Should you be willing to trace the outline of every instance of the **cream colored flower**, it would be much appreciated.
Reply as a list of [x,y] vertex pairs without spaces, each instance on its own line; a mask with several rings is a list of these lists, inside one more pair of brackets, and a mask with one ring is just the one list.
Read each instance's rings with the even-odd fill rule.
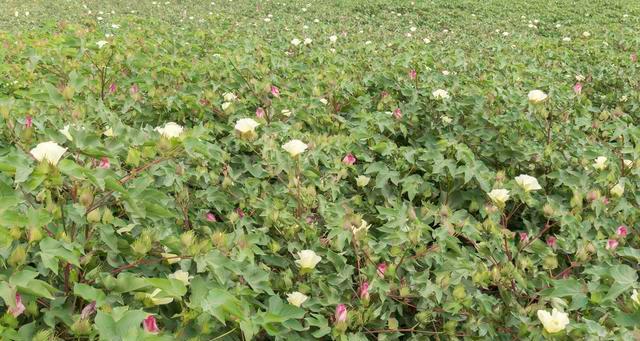
[[616,196],[617,197],[621,197],[624,193],[624,184],[618,183],[613,187],[612,187],[610,191],[612,195]]
[[59,130],[59,132],[65,136],[69,141],[73,141],[73,137],[71,136],[69,131],[70,127],[70,125],[65,125],[64,128]]
[[254,120],[250,118],[242,118],[244,119],[239,119],[235,125],[235,130],[239,131],[241,133],[246,133],[255,131],[255,128],[260,124]]
[[633,167],[634,162],[632,160],[626,159],[623,162],[625,167],[629,168]]
[[549,333],[556,333],[565,329],[570,322],[567,313],[561,312],[554,308],[551,313],[544,310],[538,310],[537,315],[539,319],[543,325],[545,330]]
[[571,38],[569,37],[565,37],[561,40],[564,42],[570,42],[571,40]]
[[366,176],[362,175],[361,175],[356,178],[356,182],[359,187],[366,187],[370,181],[370,178]]
[[432,94],[435,99],[442,100],[449,99],[450,97],[447,91],[442,89],[438,89],[432,92]]
[[171,303],[174,299],[170,297],[157,297],[157,296],[161,291],[161,289],[155,289],[151,294],[147,293],[146,296],[154,305],[161,305]]
[[190,281],[193,277],[194,276],[189,276],[189,272],[187,272],[180,270],[178,270],[172,274],[171,274],[167,277],[178,280],[184,283],[185,286],[189,285]]
[[304,152],[308,147],[306,144],[299,140],[295,139],[285,143],[282,147],[293,157],[294,157]]
[[509,192],[507,189],[493,189],[492,191],[488,193],[488,195],[493,202],[500,205],[504,205],[506,202],[510,197]]
[[329,39],[331,43],[335,43],[337,40],[337,36],[335,35],[333,35],[329,37]]
[[586,31],[582,33],[583,37],[587,38],[591,36],[590,32]]
[[115,136],[115,135],[111,127],[107,127],[107,128],[103,133],[104,136],[111,137]]
[[223,102],[222,106],[221,106],[223,110],[228,110],[226,109],[230,107],[232,103],[230,102]]
[[108,42],[103,40],[99,40],[101,41],[96,42],[96,44],[100,49],[104,47],[104,46],[109,43]]
[[542,91],[540,90],[533,90],[529,92],[528,97],[529,102],[536,104],[544,102],[547,99],[548,95]]
[[171,253],[161,253],[161,256],[170,264],[174,264],[179,262],[180,260],[180,258],[178,256],[178,255]]
[[452,118],[448,117],[450,116],[444,115],[441,118],[442,122],[446,124],[451,124],[453,122]]
[[286,117],[290,117],[292,113],[291,110],[287,109],[283,109],[282,111],[281,109],[281,113]]
[[299,39],[295,38],[291,41],[291,43],[292,45],[297,46],[302,42]]
[[287,294],[287,301],[291,304],[297,307],[300,307],[308,298],[309,297],[304,294],[296,291],[291,293]]
[[34,148],[29,153],[37,160],[41,162],[46,161],[53,165],[57,165],[62,156],[66,151],[67,149],[60,146],[56,143],[52,141],[48,141],[39,144]]
[[308,45],[312,43],[312,39],[308,38],[305,38],[303,42],[304,45]]
[[536,190],[540,190],[541,188],[536,178],[528,175],[522,174],[515,178],[515,180],[519,186],[520,186],[526,191],[524,192],[528,192]]
[[369,229],[371,225],[367,223],[364,219],[361,219],[360,225],[359,226],[354,224],[351,225],[352,234],[357,235],[361,233],[366,233]]
[[224,100],[228,102],[232,102],[236,100],[237,100],[237,96],[234,93],[230,92],[226,92],[228,93],[224,93],[223,96]]
[[328,102],[325,98],[322,98],[319,100],[322,104],[327,105],[328,103]]
[[174,122],[169,122],[164,125],[164,127],[157,127],[156,126],[155,131],[159,132],[162,136],[170,139],[179,137],[183,132],[184,128],[176,123]]
[[317,264],[323,259],[314,252],[315,251],[309,250],[301,250],[298,254],[299,259],[294,262],[302,269],[311,269],[315,268]]
[[598,170],[603,170],[607,168],[607,157],[603,156],[600,156],[595,159],[595,160],[593,167]]

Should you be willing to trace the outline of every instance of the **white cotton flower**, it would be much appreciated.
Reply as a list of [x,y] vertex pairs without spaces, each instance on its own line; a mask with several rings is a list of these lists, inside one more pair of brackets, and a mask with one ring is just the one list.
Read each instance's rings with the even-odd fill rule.
[[308,298],[308,296],[307,296],[302,293],[296,291],[291,293],[287,294],[287,301],[291,304],[297,307],[300,307]]
[[101,41],[96,42],[96,44],[100,49],[104,47],[104,46],[109,43],[108,42],[103,40],[99,40]]
[[510,33],[505,31],[505,32],[502,33],[503,37],[504,35],[505,37],[510,35]]
[[364,176],[365,175],[361,175],[356,178],[356,182],[359,187],[366,187],[370,181],[370,177]]
[[585,76],[581,74],[579,74],[575,76],[576,81],[581,82],[585,80]]
[[295,38],[291,41],[291,43],[292,45],[297,46],[302,42],[299,39]]
[[450,72],[447,70],[443,70],[442,73],[442,75],[446,76],[450,75]]
[[556,28],[560,28],[562,25],[559,23],[555,25]]
[[176,123],[174,122],[168,122],[162,127],[156,127],[155,130],[156,131],[162,135],[163,137],[171,139],[172,138],[176,138],[180,136],[183,132],[184,128]]
[[113,24],[110,26],[114,29],[119,29],[120,27],[121,26],[117,24]]
[[593,166],[593,167],[598,170],[603,170],[607,168],[607,157],[603,156],[600,156],[595,159]]
[[241,133],[247,133],[255,131],[255,128],[260,124],[254,120],[250,118],[242,118],[244,119],[239,119],[236,123],[234,128]]
[[450,97],[447,91],[442,89],[438,89],[434,91],[433,90],[432,94],[435,99],[440,100],[445,100],[450,98]]
[[432,43],[430,42],[432,41],[428,38],[423,38],[423,42],[426,44]]
[[48,141],[39,144],[34,148],[29,153],[37,160],[41,162],[46,161],[54,166],[57,165],[62,156],[66,151],[67,149],[60,146],[56,143],[52,141]]
[[590,32],[586,31],[582,33],[583,37],[587,38],[591,36]]
[[221,106],[222,110],[224,111],[231,106],[232,103],[230,102],[223,102]]
[[526,191],[524,192],[528,192],[542,189],[542,188],[539,184],[536,178],[528,175],[522,174],[515,178],[516,183]]
[[528,97],[529,102],[536,104],[544,102],[547,99],[548,95],[542,91],[540,90],[533,90],[529,92]]
[[488,195],[492,201],[496,204],[500,205],[504,205],[509,198],[510,198],[509,191],[505,189],[493,189],[492,191],[488,193]]
[[111,137],[115,136],[115,135],[112,128],[111,127],[107,127],[107,128],[103,133],[104,136]]
[[412,32],[414,32],[418,29],[415,27],[411,27],[410,30]]
[[228,93],[224,93],[223,96],[224,100],[228,102],[232,102],[236,100],[237,98],[237,97],[234,93],[230,92],[226,92]]
[[624,184],[620,183],[618,183],[613,187],[612,187],[610,191],[613,196],[620,197],[624,194]]
[[331,43],[335,43],[337,41],[338,37],[335,35],[333,35],[329,37],[329,39]]
[[69,131],[70,127],[70,125],[65,125],[64,128],[59,130],[60,133],[64,135],[67,140],[72,141],[73,141],[73,137],[71,135]]
[[189,272],[187,272],[180,270],[178,270],[172,274],[171,274],[167,277],[181,281],[186,286],[190,284],[190,280],[194,277],[193,276],[189,276]]
[[368,45],[372,43],[369,39],[368,41],[365,41],[365,45]]
[[328,103],[327,99],[323,98],[319,98],[321,99],[319,100],[322,104],[327,105]]
[[283,109],[282,111],[281,109],[281,114],[282,114],[286,117],[290,117],[292,113],[291,110],[287,109]]
[[624,159],[623,162],[625,167],[629,168],[633,167],[634,162],[633,161],[628,159]]
[[271,19],[267,17],[268,18],[264,18],[263,21],[266,22],[270,22],[271,20]]
[[544,310],[538,310],[537,315],[539,319],[543,325],[544,329],[549,333],[555,333],[564,330],[570,322],[567,313],[561,312],[554,308],[551,313]]
[[322,258],[316,254],[313,250],[301,250],[298,254],[299,259],[294,262],[302,269],[311,269],[315,268],[317,264],[321,261]]
[[299,140],[295,139],[291,140],[283,145],[282,148],[286,150],[292,157],[294,157],[304,152],[308,147],[308,145]]
[[564,37],[562,40],[565,42],[570,42],[571,40],[571,38],[569,37]]
[[308,38],[305,38],[303,42],[304,45],[308,45],[312,43],[312,39]]
[[453,122],[452,118],[448,117],[450,116],[444,115],[441,118],[442,122],[446,124],[451,124]]

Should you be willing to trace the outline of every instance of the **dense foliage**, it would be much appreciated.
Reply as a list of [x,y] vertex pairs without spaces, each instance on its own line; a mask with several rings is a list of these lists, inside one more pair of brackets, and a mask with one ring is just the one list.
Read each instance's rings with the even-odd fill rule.
[[573,1],[517,3],[508,0],[411,2],[200,1],[24,2],[9,0],[0,5],[0,183],[0,335],[3,340],[261,340],[338,339],[349,340],[440,339],[637,339],[640,335],[640,300],[638,296],[640,147],[637,45],[639,5],[631,1],[616,5],[598,1],[575,5]]

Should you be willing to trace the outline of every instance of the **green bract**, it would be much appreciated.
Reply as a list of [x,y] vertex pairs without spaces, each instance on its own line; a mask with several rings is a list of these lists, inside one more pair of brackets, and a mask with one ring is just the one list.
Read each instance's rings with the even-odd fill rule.
[[630,0],[618,3],[559,1],[265,1],[5,1],[0,9],[0,340],[339,340],[568,339],[632,340],[640,328],[638,206],[640,146],[637,47],[639,3]]

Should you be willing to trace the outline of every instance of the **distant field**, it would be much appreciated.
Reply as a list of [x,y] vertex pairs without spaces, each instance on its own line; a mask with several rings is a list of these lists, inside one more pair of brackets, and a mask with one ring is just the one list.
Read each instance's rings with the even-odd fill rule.
[[639,230],[640,206],[639,52],[640,2],[632,1],[191,1],[3,1],[0,7],[0,339],[5,340],[435,340],[475,339],[480,340],[632,340],[640,338]]

